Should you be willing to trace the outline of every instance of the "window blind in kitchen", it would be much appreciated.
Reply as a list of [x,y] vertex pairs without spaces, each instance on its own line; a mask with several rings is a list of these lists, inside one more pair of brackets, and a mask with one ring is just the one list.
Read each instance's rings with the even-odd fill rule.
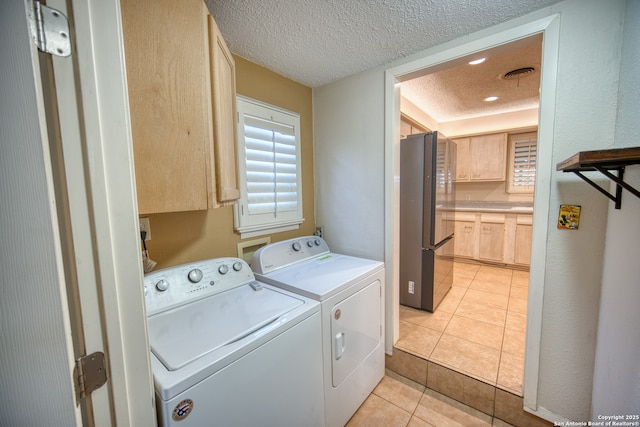
[[510,135],[510,167],[511,171],[510,178],[510,192],[533,192],[535,183],[536,174],[537,152],[537,132],[526,132],[528,133],[514,134]]
[[241,233],[250,236],[270,233],[284,229],[292,229],[302,222],[302,211],[299,115],[267,104],[239,96],[237,104],[239,125],[238,127],[240,164],[241,200],[236,209],[236,227]]

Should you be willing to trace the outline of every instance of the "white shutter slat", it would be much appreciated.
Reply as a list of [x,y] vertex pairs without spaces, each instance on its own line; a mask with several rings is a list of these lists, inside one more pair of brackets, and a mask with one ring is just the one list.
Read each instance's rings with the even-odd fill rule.
[[252,115],[244,114],[245,151],[246,159],[246,181],[248,210],[250,215],[262,215],[272,213],[275,217],[280,212],[297,210],[298,206],[297,168],[298,158],[295,131],[294,127],[272,120]]
[[523,140],[515,141],[513,167],[513,185],[520,187],[532,187],[535,182],[535,175],[537,151],[537,139],[525,139]]

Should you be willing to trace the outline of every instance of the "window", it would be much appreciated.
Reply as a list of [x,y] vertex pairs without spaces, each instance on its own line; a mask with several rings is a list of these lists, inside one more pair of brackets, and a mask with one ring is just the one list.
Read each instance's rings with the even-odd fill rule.
[[534,189],[536,173],[537,149],[537,132],[526,132],[528,133],[513,134],[509,135],[509,167],[510,171],[507,191],[510,193],[533,193]]
[[234,211],[235,228],[241,233],[242,238],[295,229],[303,222],[300,147],[300,115],[254,100],[237,96],[238,121],[239,173],[241,198]]

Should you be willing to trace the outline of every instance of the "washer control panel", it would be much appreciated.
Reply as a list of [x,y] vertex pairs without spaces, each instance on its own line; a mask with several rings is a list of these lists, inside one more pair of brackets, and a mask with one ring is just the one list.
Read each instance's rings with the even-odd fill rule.
[[144,278],[144,291],[147,316],[237,287],[249,284],[255,281],[255,277],[249,266],[243,259],[229,257],[227,258],[217,258],[171,267],[147,274]]
[[254,272],[261,274],[265,274],[280,268],[299,262],[319,256],[330,253],[328,245],[322,238],[315,236],[307,236],[278,242],[265,246],[257,250],[254,254],[251,266]]

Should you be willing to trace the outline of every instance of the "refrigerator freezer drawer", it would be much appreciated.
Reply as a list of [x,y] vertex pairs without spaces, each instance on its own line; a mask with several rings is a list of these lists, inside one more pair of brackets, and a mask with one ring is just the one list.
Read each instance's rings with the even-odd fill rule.
[[455,239],[450,239],[436,250],[424,249],[421,254],[421,265],[417,268],[401,270],[400,275],[401,284],[400,295],[400,304],[411,307],[432,312],[436,309],[451,288],[453,280],[453,259],[451,255],[454,252],[452,246]]

